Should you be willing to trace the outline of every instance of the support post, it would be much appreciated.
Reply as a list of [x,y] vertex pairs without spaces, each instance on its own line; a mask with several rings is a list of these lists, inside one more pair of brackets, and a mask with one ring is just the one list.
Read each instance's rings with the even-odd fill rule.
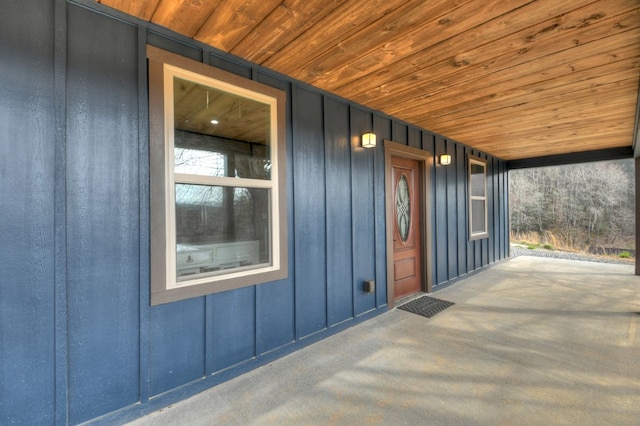
[[640,217],[638,216],[640,213],[640,196],[637,195],[640,190],[640,157],[637,157],[633,160],[635,161],[636,187],[636,243],[636,275],[640,275],[640,257],[638,257],[638,247],[640,247]]

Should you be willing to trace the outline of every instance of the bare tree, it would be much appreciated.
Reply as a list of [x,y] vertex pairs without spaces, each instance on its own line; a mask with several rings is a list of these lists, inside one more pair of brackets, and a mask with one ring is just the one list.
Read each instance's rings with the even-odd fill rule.
[[510,172],[510,200],[512,231],[516,233],[535,232],[540,234],[549,233],[558,236],[565,245],[578,248],[586,246],[624,244],[633,241],[635,210],[633,164],[632,160],[623,160],[575,165],[518,170]]

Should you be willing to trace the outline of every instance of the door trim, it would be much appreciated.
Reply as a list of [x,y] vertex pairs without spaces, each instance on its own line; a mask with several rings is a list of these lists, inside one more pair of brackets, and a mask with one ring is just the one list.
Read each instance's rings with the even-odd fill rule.
[[428,192],[430,185],[430,167],[433,162],[433,158],[429,152],[417,148],[404,145],[388,140],[384,140],[385,156],[385,207],[386,241],[387,289],[387,302],[389,310],[394,307],[393,248],[393,236],[394,204],[392,198],[392,175],[391,158],[396,157],[417,160],[419,164],[419,190],[421,195],[420,214],[420,238],[422,246],[421,261],[422,270],[421,285],[422,291],[429,293],[432,289],[432,283],[431,272],[432,268],[431,253],[432,246],[431,241],[431,204]]

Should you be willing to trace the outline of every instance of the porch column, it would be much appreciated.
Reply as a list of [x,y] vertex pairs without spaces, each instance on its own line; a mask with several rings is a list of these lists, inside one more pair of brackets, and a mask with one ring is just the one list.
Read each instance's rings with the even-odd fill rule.
[[640,196],[637,195],[640,191],[640,157],[635,157],[636,183],[636,244],[636,275],[640,275],[640,262],[638,254],[640,247]]

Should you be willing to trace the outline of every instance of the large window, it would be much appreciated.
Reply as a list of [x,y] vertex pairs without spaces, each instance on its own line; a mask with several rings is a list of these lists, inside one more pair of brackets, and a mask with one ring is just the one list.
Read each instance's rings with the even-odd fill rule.
[[151,232],[151,304],[157,304],[284,278],[287,274],[286,249],[287,245],[284,182],[284,95],[281,91],[148,46],[150,120]]
[[476,239],[488,237],[487,220],[487,204],[486,161],[478,157],[469,156],[468,165],[468,183],[469,205],[469,231],[470,239]]

